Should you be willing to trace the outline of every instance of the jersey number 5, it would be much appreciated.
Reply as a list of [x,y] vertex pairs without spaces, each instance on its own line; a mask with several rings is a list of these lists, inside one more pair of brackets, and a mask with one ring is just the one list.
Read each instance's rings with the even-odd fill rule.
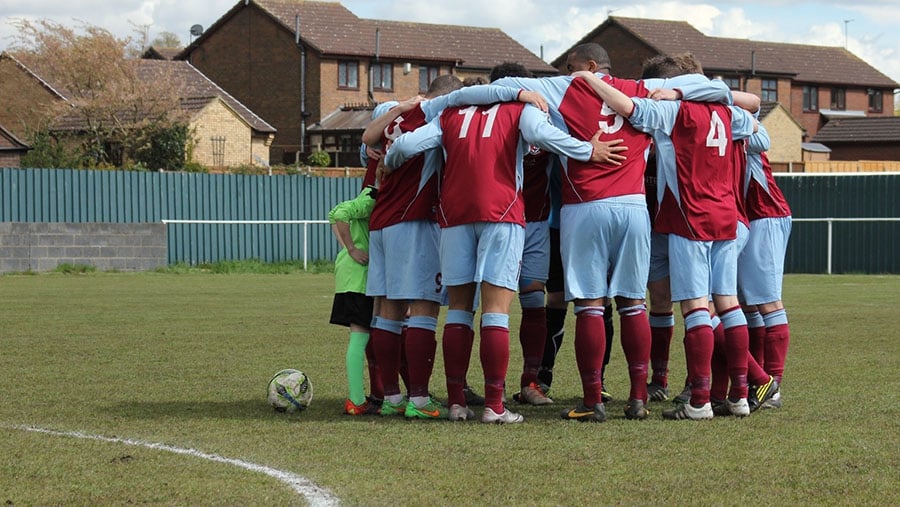
[[[487,120],[484,125],[481,137],[484,138],[488,138],[491,136],[493,125],[500,105],[499,103],[494,105],[490,108],[482,112],[482,114],[487,116]],[[462,125],[458,138],[462,139],[467,137],[468,132],[472,119],[478,108],[477,106],[471,106],[464,109],[459,110],[458,114],[465,116]]]

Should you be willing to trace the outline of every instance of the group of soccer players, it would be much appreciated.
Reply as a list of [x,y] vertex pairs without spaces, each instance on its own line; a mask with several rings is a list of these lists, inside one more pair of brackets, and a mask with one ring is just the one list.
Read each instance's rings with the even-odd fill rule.
[[[729,90],[721,81],[707,79],[690,55],[649,60],[642,81],[611,78],[609,57],[599,44],[582,44],[568,54],[569,76],[534,78],[512,65],[495,67],[491,85],[464,87],[454,76],[437,77],[425,97],[401,102],[374,119],[362,136],[371,156],[368,183],[384,170],[370,220],[367,295],[376,299],[370,347],[384,397],[380,407],[345,405],[347,413],[465,421],[475,417],[463,392],[475,335],[474,315],[480,301],[479,348],[485,389],[482,423],[520,423],[523,417],[505,407],[510,343],[509,308],[518,291],[523,316],[520,332],[524,363],[516,400],[535,405],[553,404],[539,370],[556,348],[544,346],[561,328],[558,306],[551,320],[544,304],[551,254],[549,219],[557,218],[565,301],[574,303],[576,364],[584,392],[580,403],[561,412],[562,419],[599,422],[606,420],[601,371],[608,352],[605,315],[613,301],[620,320],[620,336],[631,384],[624,415],[630,420],[649,417],[649,402],[668,399],[668,356],[674,325],[672,301],[679,301],[685,325],[686,389],[662,415],[670,419],[709,419],[715,414],[745,416],[760,406],[780,406],[779,388],[789,336],[781,295],[782,266],[790,225],[790,210],[774,183],[764,155],[769,139],[752,114],[760,107],[758,97]],[[441,340],[449,407],[433,399],[428,388],[435,356],[438,309],[445,296],[449,306]],[[399,373],[405,361],[407,398],[400,389]],[[560,214],[551,218],[554,189]],[[649,286],[651,311],[645,305]]]

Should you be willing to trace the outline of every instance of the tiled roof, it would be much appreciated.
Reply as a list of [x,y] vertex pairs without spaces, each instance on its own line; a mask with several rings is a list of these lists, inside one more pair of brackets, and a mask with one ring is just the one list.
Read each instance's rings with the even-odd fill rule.
[[[837,84],[851,82],[858,86],[870,86],[888,88],[900,87],[896,82],[844,48],[758,41],[732,38],[708,37],[685,21],[657,20],[612,16],[580,41],[585,42],[607,27],[616,24],[662,54],[671,55],[690,51],[698,58],[707,74],[719,72],[735,72],[745,73],[753,70],[758,74],[791,76],[795,81],[828,84]],[[552,63],[558,66],[565,54]]]
[[817,132],[812,141],[825,144],[839,142],[900,142],[900,117],[889,116],[887,117],[845,118],[832,120],[827,123]]
[[[138,77],[144,80],[167,79],[178,91],[179,96],[184,106],[186,100],[201,98],[208,102],[210,97],[218,96],[242,118],[252,128],[260,132],[270,133],[275,132],[274,128],[221,88],[186,61],[141,59],[129,61],[138,66]],[[25,54],[11,54],[5,51],[0,57],[11,58],[22,69],[63,100],[68,100],[70,95],[63,85],[54,80],[52,69],[42,67],[39,62]],[[64,129],[79,129],[81,122],[73,116],[62,121],[58,126]]]
[[183,48],[161,47],[157,47],[151,46],[143,53],[142,58],[151,59],[172,60],[183,51]]
[[364,129],[372,120],[372,113],[375,106],[367,105],[356,107],[342,107],[331,112],[314,125],[307,130],[311,131],[356,131]]
[[[372,57],[376,49],[376,29],[379,36],[378,52],[380,57],[397,60],[433,61],[448,64],[459,63],[462,67],[488,70],[496,64],[511,61],[522,63],[531,71],[543,74],[556,74],[557,70],[497,28],[489,28],[365,19],[358,17],[338,2],[299,0],[251,0],[255,5],[270,15],[291,33],[295,34],[299,15],[299,32],[303,41],[320,53],[326,55]],[[245,5],[242,0],[182,53],[182,58],[217,27]]]
[[1,125],[0,126],[0,151],[7,151],[20,152],[32,149],[13,134]]
[[140,78],[146,80],[156,79],[163,76],[171,80],[172,86],[177,88],[179,97],[184,105],[192,99],[206,99],[207,103],[210,97],[218,96],[244,120],[253,129],[260,132],[272,133],[276,132],[274,128],[186,61],[175,61],[142,59],[138,61],[138,74]]

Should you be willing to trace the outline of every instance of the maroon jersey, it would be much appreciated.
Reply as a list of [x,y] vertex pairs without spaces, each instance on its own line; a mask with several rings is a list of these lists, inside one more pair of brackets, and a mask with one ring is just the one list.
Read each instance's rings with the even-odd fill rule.
[[[369,230],[379,230],[404,221],[423,220],[435,220],[438,186],[437,175],[441,167],[441,157],[436,153],[423,153],[412,157],[397,169],[383,177],[376,202],[369,221]],[[426,124],[425,114],[418,104],[416,107],[398,117],[393,123],[387,126],[382,134],[382,146],[404,133],[412,131]]]
[[523,159],[523,172],[524,176],[523,193],[525,204],[525,222],[539,222],[548,220],[551,207],[549,189],[549,172],[553,166],[553,159],[557,156],[533,145],[529,147],[529,152]]
[[443,228],[477,222],[510,222],[525,226],[522,190],[521,155],[519,151],[519,120],[524,103],[501,103],[485,106],[452,107],[444,110],[440,118],[441,138],[446,158],[440,191],[440,201],[438,221]]
[[[562,201],[564,205],[624,195],[645,194],[644,175],[646,163],[646,153],[651,141],[650,136],[637,130],[625,119],[603,103],[591,86],[583,78],[576,78],[571,81],[560,104],[559,110],[566,123],[570,135],[581,140],[590,140],[598,130],[604,130],[599,141],[625,140],[621,145],[629,149],[623,153],[627,159],[619,166],[580,161],[569,159],[562,175]],[[630,97],[646,97],[649,93],[641,82],[604,76],[604,80]]]
[[765,153],[761,153],[762,171],[765,175],[752,174],[749,180],[746,197],[746,206],[749,219],[754,220],[762,218],[779,218],[791,215],[791,210],[782,192],[775,182],[769,162]]
[[749,221],[747,213],[743,186],[747,172],[747,153],[746,140],[742,139],[733,141],[733,149],[732,154],[734,173],[734,191],[738,221],[749,227]]
[[[681,102],[670,136],[675,158],[675,187],[667,184],[655,222],[657,233],[673,233],[692,240],[705,241],[736,239],[737,212],[734,191],[734,171],[732,167],[732,113],[728,106],[713,103]],[[658,157],[665,155],[657,153]]]

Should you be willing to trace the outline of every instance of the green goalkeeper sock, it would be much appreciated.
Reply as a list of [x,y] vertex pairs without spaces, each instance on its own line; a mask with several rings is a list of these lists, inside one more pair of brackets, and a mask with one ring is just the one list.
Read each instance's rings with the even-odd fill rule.
[[349,398],[355,405],[360,405],[366,401],[365,394],[364,376],[365,364],[365,350],[370,336],[368,332],[351,332],[349,343],[346,355],[346,363],[347,377],[349,389]]

